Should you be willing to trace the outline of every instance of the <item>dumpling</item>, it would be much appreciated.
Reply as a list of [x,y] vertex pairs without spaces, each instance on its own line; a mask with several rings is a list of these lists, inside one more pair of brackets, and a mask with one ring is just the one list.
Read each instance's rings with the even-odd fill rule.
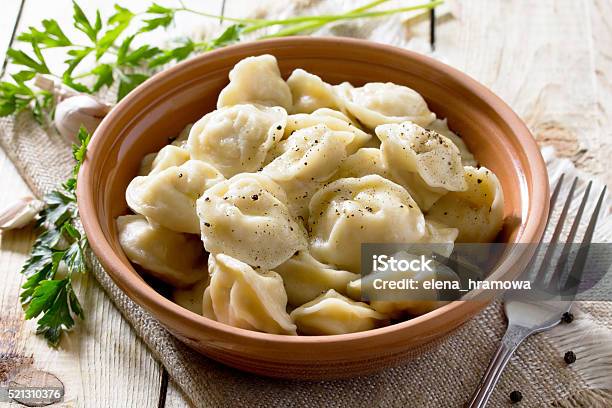
[[335,179],[353,177],[359,178],[368,175],[377,174],[384,178],[391,179],[391,176],[383,161],[380,149],[374,148],[362,148],[345,159],[340,165],[334,177]]
[[334,269],[331,265],[327,265],[319,262],[315,259],[306,251],[301,251],[274,269],[282,277],[287,294],[289,304],[295,306],[299,306],[312,300],[329,289],[333,289],[341,293],[346,293],[346,287],[349,282],[359,278],[359,275],[346,271]]
[[188,310],[200,315],[203,313],[203,294],[209,283],[208,278],[208,274],[206,274],[206,278],[187,288],[173,288],[172,293],[172,298],[173,302]]
[[309,207],[310,212],[309,223],[310,233],[310,253],[318,260],[358,274],[361,267],[361,244],[366,242],[383,243],[404,243],[417,242],[425,235],[425,223],[423,215],[407,191],[402,187],[377,175],[369,175],[359,178],[345,178],[334,181],[319,190],[313,197]]
[[275,57],[267,54],[254,57],[248,57],[237,63],[229,73],[230,82],[220,93],[217,104],[217,108],[234,105],[247,103],[268,106],[280,106],[290,112],[292,104],[292,95],[288,85],[281,77],[279,68]]
[[188,148],[192,158],[205,161],[211,164],[221,172],[227,178],[242,172],[254,172],[260,169],[269,150],[272,146],[282,139],[287,118],[287,112],[282,107],[269,107],[250,105],[236,105],[229,107],[222,108],[206,115],[195,124],[189,133]]
[[429,211],[428,218],[459,230],[457,242],[469,243],[488,242],[493,241],[503,226],[504,197],[500,183],[493,172],[484,167],[477,169],[466,165],[464,177],[468,187],[466,191],[450,192],[435,203]]
[[213,314],[215,320],[235,327],[275,334],[283,334],[296,335],[296,327],[286,311],[287,299],[282,279],[275,271],[256,271],[250,266],[238,260],[223,254],[211,255],[209,257],[209,273],[211,277],[210,285],[205,294],[204,304],[205,314]]
[[139,171],[139,175],[152,175],[157,173],[170,167],[182,165],[190,159],[189,151],[172,145],[167,145],[161,149],[158,153],[154,153],[146,155],[141,164],[141,170]]
[[185,287],[193,284],[206,277],[206,271],[205,256],[201,242],[196,236],[179,233],[167,229],[161,226],[152,226],[142,215],[127,215],[116,218],[119,241],[124,252],[130,261],[141,266],[147,272],[159,279],[176,287]]
[[381,151],[385,166],[391,170],[394,180],[406,188],[422,210],[427,211],[435,201],[449,191],[464,191],[467,187],[464,178],[464,171],[458,148],[447,138],[435,132],[426,130],[410,122],[399,124],[384,125],[376,127],[376,133],[382,142]]
[[305,229],[293,219],[286,204],[286,196],[282,188],[268,177],[257,173],[243,173],[235,176],[208,189],[197,202],[197,211],[200,218],[202,238],[206,250],[212,253],[224,253],[250,265],[267,269],[272,269],[284,262],[298,251],[306,249],[307,239]]
[[446,257],[450,256],[454,247],[454,243],[458,237],[459,231],[457,228],[453,228],[431,219],[429,216],[425,216],[425,234],[419,243],[427,244],[428,247],[431,247],[432,251],[440,254]]
[[345,108],[363,124],[372,129],[382,124],[397,123],[410,121],[422,126],[428,125],[436,118],[435,114],[429,110],[427,104],[421,95],[412,89],[407,87],[388,82],[386,83],[373,82],[357,88],[352,87],[348,82],[335,87],[343,101]]
[[[459,281],[458,276],[448,267],[427,257],[429,267],[416,271],[409,269],[405,271],[401,270],[375,271],[360,279],[349,283],[347,287],[347,291],[350,297],[357,300],[368,300],[371,307],[377,311],[394,318],[398,318],[406,314],[416,316],[421,315],[442,306],[445,302],[440,299],[440,293],[435,288],[425,287],[426,282],[439,281]],[[405,279],[411,279],[419,285],[413,289],[388,289],[380,286],[385,282],[400,282]],[[392,256],[398,261],[403,260],[408,261],[419,260],[420,256],[401,251]]]
[[173,166],[154,174],[146,176],[138,176],[131,181],[126,190],[126,199],[129,206],[134,212],[144,215],[162,226],[175,231],[196,234],[200,234],[200,228],[195,206],[196,201],[204,191],[225,178],[213,167],[209,164],[198,160],[190,160],[179,166]]
[[190,123],[191,124],[186,125],[177,137],[171,143],[172,145],[185,149],[187,144],[188,138],[190,131],[194,124]]
[[340,104],[331,85],[325,82],[318,76],[301,69],[295,69],[286,81],[291,91],[293,99],[293,104],[292,113],[310,113],[320,108],[331,108],[335,109],[339,108]]
[[347,131],[353,133],[354,137],[348,148],[349,153],[353,153],[358,149],[368,143],[372,136],[352,124],[349,118],[340,112],[329,109],[320,109],[310,114],[298,114],[290,115],[287,120],[287,126],[285,130],[285,135],[291,135],[296,131],[302,129],[322,124],[335,131]]
[[429,130],[432,130],[448,138],[456,145],[460,152],[463,166],[477,166],[477,162],[473,154],[469,150],[462,138],[457,135],[457,134],[450,130],[447,123],[447,119],[437,119],[425,127]]
[[141,161],[137,176],[145,176],[149,174],[153,166],[153,162],[155,159],[158,153],[157,152],[153,152],[146,155],[145,155]]
[[282,142],[284,152],[265,167],[262,173],[268,176],[282,187],[287,194],[288,206],[294,216],[306,219],[308,212],[308,204],[312,196],[326,181],[330,180],[337,168],[338,164],[348,156],[348,146],[352,143],[354,136],[353,132],[339,131],[334,131],[323,125],[316,125],[295,131],[287,140]]
[[311,301],[292,311],[290,315],[301,334],[312,335],[333,335],[351,333],[373,329],[384,324],[387,319],[384,315],[370,308],[366,303],[356,302],[338,293],[331,288],[330,290]]

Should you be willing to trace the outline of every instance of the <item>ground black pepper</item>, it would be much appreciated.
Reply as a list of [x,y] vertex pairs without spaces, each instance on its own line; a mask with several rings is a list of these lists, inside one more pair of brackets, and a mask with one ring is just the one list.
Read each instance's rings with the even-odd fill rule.
[[562,316],[561,321],[563,323],[567,323],[567,324],[571,323],[574,319],[574,315],[573,314],[569,312],[565,312]]
[[567,351],[564,356],[564,360],[568,365],[574,363],[576,360],[576,356],[574,352],[572,351]]

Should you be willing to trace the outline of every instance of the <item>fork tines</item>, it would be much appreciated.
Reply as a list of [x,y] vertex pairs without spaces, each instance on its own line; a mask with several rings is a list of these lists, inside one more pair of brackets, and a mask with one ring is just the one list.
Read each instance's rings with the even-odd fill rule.
[[[573,246],[586,207],[593,183],[589,181],[582,196],[580,204],[560,254],[556,257],[557,247],[561,234],[565,226],[569,211],[574,200],[575,192],[579,179],[575,177],[571,185],[549,243],[544,254],[540,267],[534,277],[534,283],[549,292],[573,298],[576,294],[581,280],[596,226],[606,192],[606,186],[602,189],[580,244],[569,273],[565,273],[570,256],[570,252]],[[549,223],[566,175],[562,174],[551,196],[550,205],[550,210],[547,223]],[[533,266],[533,262],[537,256],[540,250],[539,246],[529,266]],[[552,266],[553,256],[557,261],[554,269]]]

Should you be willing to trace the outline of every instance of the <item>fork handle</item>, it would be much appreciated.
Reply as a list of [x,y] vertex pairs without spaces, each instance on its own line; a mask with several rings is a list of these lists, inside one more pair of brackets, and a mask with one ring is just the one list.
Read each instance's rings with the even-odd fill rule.
[[532,330],[521,326],[510,325],[503,337],[501,343],[491,361],[484,375],[472,397],[467,407],[470,408],[484,408],[492,392],[511,356],[524,339],[532,333]]

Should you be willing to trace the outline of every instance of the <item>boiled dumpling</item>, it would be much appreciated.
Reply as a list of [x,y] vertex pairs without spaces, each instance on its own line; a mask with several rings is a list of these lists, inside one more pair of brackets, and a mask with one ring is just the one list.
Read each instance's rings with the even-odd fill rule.
[[382,324],[387,318],[382,314],[369,307],[366,303],[356,302],[338,293],[335,290],[331,289],[324,294],[294,310],[290,315],[297,326],[300,333],[308,335],[333,335],[351,333],[373,329]]
[[289,208],[295,217],[301,217],[306,220],[308,212],[308,204],[313,194],[327,181],[332,177],[339,163],[348,156],[348,147],[354,139],[354,133],[345,131],[334,131],[323,125],[316,125],[295,131],[287,140],[282,142],[284,152],[265,167],[262,172],[279,184],[286,191]]
[[340,112],[325,108],[319,109],[310,114],[298,114],[290,115],[287,120],[287,126],[285,130],[285,135],[290,135],[298,130],[322,124],[335,131],[347,131],[353,133],[354,137],[348,148],[349,153],[353,153],[358,149],[368,143],[372,136],[352,124],[349,118]]
[[293,98],[293,106],[292,113],[310,113],[320,108],[330,108],[337,109],[340,104],[331,85],[325,82],[318,76],[301,69],[295,69],[287,80],[287,83],[291,91]]
[[224,253],[250,265],[268,269],[272,269],[290,258],[294,253],[307,247],[306,231],[292,218],[286,203],[286,195],[280,186],[266,176],[258,173],[243,173],[235,176],[207,190],[197,202],[197,209],[201,224],[202,238],[206,250],[212,253]]
[[[405,314],[415,315],[421,315],[437,308],[444,304],[439,292],[435,289],[425,287],[426,282],[439,281],[459,281],[458,276],[448,267],[427,257],[425,259],[430,261],[427,267],[417,271],[409,269],[404,271],[400,270],[375,271],[360,279],[348,284],[347,290],[350,297],[357,300],[367,300],[372,308],[381,313],[397,318]],[[383,282],[399,282],[405,279],[417,282],[414,289],[390,289],[382,287]],[[403,260],[407,261],[420,260],[421,256],[401,251],[392,256],[398,261]]]
[[432,130],[448,138],[456,145],[460,152],[463,166],[476,166],[477,162],[475,158],[466,145],[462,138],[457,135],[457,134],[450,130],[447,123],[447,119],[437,119],[425,127],[429,130]]
[[230,82],[220,93],[217,104],[217,108],[234,105],[247,103],[252,104],[258,104],[266,106],[280,106],[289,111],[292,105],[292,97],[290,89],[286,82],[282,79],[276,58],[268,54],[254,57],[248,57],[237,63],[229,73]]
[[206,115],[195,124],[190,132],[188,146],[192,158],[208,162],[216,168],[227,178],[242,172],[254,172],[260,169],[268,152],[272,146],[282,139],[287,118],[287,112],[282,107],[269,107],[250,105],[235,105],[230,107],[221,108]]
[[203,313],[203,294],[209,283],[208,278],[208,274],[206,274],[206,278],[187,288],[174,288],[172,291],[172,298],[173,302],[194,313],[202,315]]
[[315,259],[306,251],[301,251],[288,260],[274,269],[283,279],[284,285],[287,293],[289,305],[299,306],[312,300],[329,289],[333,289],[341,293],[346,293],[346,287],[349,282],[358,279],[359,275],[346,271],[334,269],[331,265],[327,265],[320,262]]
[[152,175],[173,166],[179,166],[187,162],[190,158],[189,152],[187,150],[171,145],[167,145],[161,149],[158,153],[154,153],[146,155],[141,164],[141,168],[138,175]]
[[191,124],[186,125],[177,137],[171,143],[172,145],[185,149],[187,144],[188,138],[190,131],[193,126],[193,123],[189,123]]
[[440,254],[446,257],[450,256],[454,248],[454,244],[460,231],[456,228],[449,227],[426,216],[425,219],[425,234],[419,243],[426,244],[431,247],[432,251]]
[[198,160],[190,160],[179,166],[173,166],[152,175],[135,177],[130,183],[126,191],[126,199],[129,206],[134,212],[144,215],[159,224],[174,231],[199,234],[200,228],[195,206],[196,201],[206,189],[225,179],[216,169],[209,164]]
[[235,327],[275,334],[296,334],[296,328],[286,311],[287,299],[282,279],[275,271],[256,271],[250,266],[245,263],[224,254],[211,255],[209,259],[210,287],[206,290],[203,302],[204,315],[213,315],[215,320]]
[[494,173],[484,167],[477,169],[466,165],[464,177],[468,187],[467,191],[459,192],[450,192],[435,203],[431,208],[428,214],[429,218],[460,230],[456,241],[471,243],[493,241],[501,229],[503,224],[504,198],[500,183]]
[[373,129],[377,126],[384,124],[405,122],[410,121],[422,126],[428,125],[437,117],[431,112],[422,96],[411,88],[391,83],[383,83],[373,82],[357,88],[352,87],[348,82],[335,87],[343,101],[345,108],[361,122],[366,126]]
[[152,226],[142,215],[127,215],[118,217],[116,221],[120,245],[130,261],[141,266],[153,276],[176,287],[186,287],[206,277],[206,267],[204,253],[200,240],[195,236],[175,232],[160,226]]
[[419,241],[425,235],[425,223],[423,215],[407,191],[402,187],[377,175],[370,175],[359,178],[346,178],[337,180],[325,186],[314,195],[310,204],[309,228],[311,233],[310,244],[310,253],[320,261],[335,265],[340,268],[356,273],[360,271],[361,257],[361,244],[366,242],[385,243],[406,243]]
[[153,166],[153,162],[155,159],[158,153],[154,152],[155,153],[150,153],[146,155],[145,155],[141,161],[140,165],[137,176],[145,176],[149,174]]
[[383,161],[380,149],[374,148],[362,148],[345,159],[340,165],[334,177],[335,179],[353,177],[359,178],[368,175],[377,174],[384,178],[391,179],[391,176]]
[[384,125],[376,127],[376,133],[382,142],[381,151],[385,166],[391,170],[394,180],[398,182],[409,191],[422,210],[427,211],[435,201],[449,191],[464,191],[467,187],[464,178],[464,172],[458,148],[447,138],[435,132],[426,130],[410,122],[399,124]]

